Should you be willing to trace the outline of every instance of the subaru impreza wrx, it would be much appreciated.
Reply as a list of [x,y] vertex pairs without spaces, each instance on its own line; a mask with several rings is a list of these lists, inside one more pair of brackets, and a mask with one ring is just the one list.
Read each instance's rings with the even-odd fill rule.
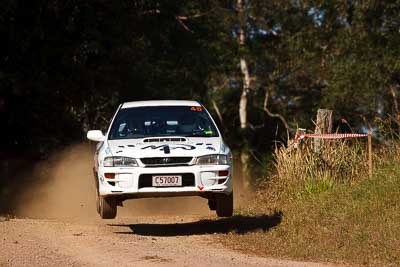
[[141,101],[124,103],[119,106],[106,133],[99,130],[88,131],[87,138],[97,142],[93,169],[97,195],[97,211],[103,219],[111,219],[117,216],[117,206],[121,206],[124,200],[139,198],[189,196],[198,196],[208,199],[208,205],[211,210],[215,210],[217,215],[222,217],[231,216],[233,212],[232,161],[232,155],[230,149],[224,142],[220,132],[206,108],[197,102],[193,101]]

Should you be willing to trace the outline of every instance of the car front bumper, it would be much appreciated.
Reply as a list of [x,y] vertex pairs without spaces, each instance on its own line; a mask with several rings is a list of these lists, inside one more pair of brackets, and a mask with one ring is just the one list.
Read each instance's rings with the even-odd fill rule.
[[[193,165],[191,166],[169,167],[99,167],[97,173],[97,177],[99,181],[99,195],[104,196],[119,195],[123,195],[127,198],[158,197],[187,196],[204,196],[216,193],[230,194],[232,191],[232,167],[229,165]],[[142,179],[151,179],[152,175],[190,175],[190,184],[173,187],[153,187],[149,181],[143,183]],[[228,176],[219,176],[219,171],[228,171]],[[105,174],[114,174],[115,178],[108,179]]]

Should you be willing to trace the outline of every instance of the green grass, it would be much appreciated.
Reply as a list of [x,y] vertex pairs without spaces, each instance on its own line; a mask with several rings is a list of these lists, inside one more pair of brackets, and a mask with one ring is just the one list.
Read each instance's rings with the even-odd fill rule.
[[385,165],[373,178],[366,178],[355,183],[349,184],[322,185],[318,184],[306,189],[304,194],[300,194],[288,201],[282,200],[276,200],[272,201],[268,191],[260,192],[256,202],[246,210],[238,211],[243,215],[269,214],[279,209],[283,216],[280,224],[266,231],[255,231],[242,234],[233,233],[224,237],[223,242],[228,246],[262,255],[313,261],[344,262],[371,265],[400,265],[400,165],[396,164]]

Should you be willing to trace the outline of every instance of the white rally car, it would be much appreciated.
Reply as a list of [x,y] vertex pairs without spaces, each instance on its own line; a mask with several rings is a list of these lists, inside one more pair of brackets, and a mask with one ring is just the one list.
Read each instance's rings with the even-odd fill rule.
[[116,217],[117,205],[121,205],[124,200],[128,199],[154,197],[199,196],[208,199],[209,208],[216,211],[217,215],[221,217],[231,216],[233,211],[232,164],[232,155],[229,147],[225,144],[215,123],[206,109],[196,101],[138,101],[121,104],[111,122],[109,129],[105,135],[100,130],[92,130],[87,133],[87,139],[98,142],[94,159],[94,172],[97,191],[97,211],[103,219],[111,219]]

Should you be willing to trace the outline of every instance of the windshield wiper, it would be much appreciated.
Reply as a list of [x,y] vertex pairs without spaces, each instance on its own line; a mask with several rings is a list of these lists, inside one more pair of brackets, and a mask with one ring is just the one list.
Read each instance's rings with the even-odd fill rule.
[[189,137],[210,137],[208,136],[203,133],[197,132],[199,133],[193,133],[190,135],[186,135]]
[[188,137],[213,137],[203,132],[205,131],[202,130],[196,130],[198,131],[194,131],[190,134],[185,135]]

